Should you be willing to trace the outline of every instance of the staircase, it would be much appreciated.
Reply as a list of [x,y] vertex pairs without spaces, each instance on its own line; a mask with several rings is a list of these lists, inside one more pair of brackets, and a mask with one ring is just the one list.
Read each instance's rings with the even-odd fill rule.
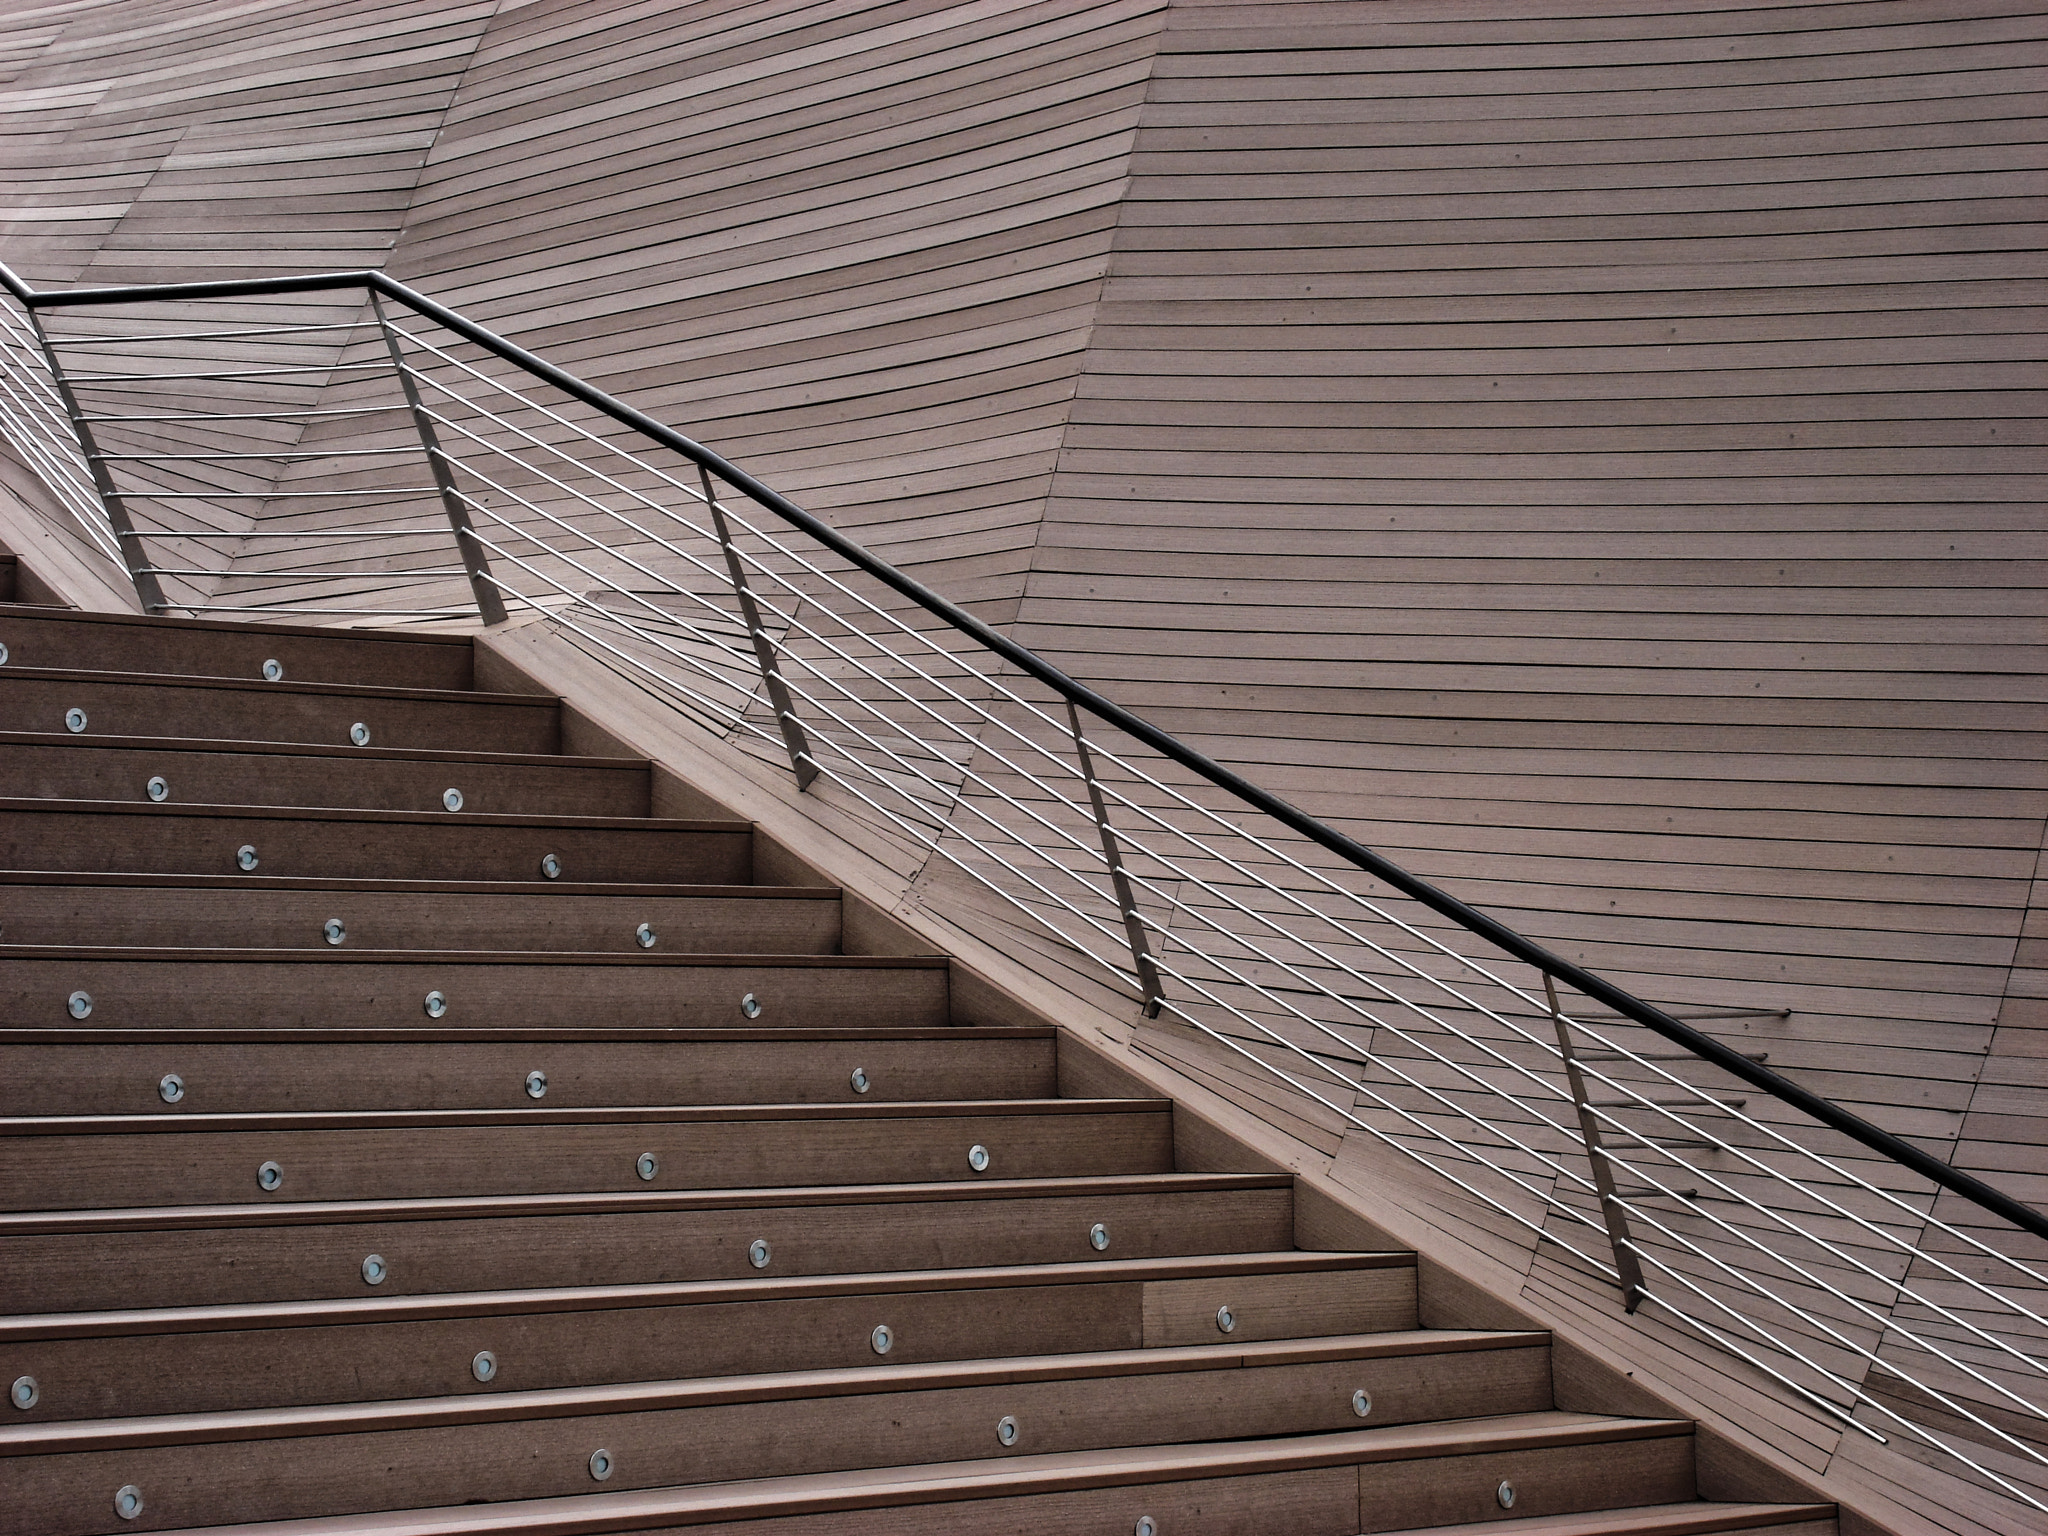
[[839,892],[755,884],[748,824],[657,817],[647,762],[564,754],[558,700],[475,690],[468,641],[116,617],[0,607],[0,811],[4,811],[0,1049],[0,1381],[0,1530],[53,1536],[283,1522],[354,1534],[537,1531],[1343,1533],[1486,1525],[1498,1533],[1834,1532],[1831,1506],[1700,1502],[1689,1422],[1557,1410],[1545,1334],[1419,1327],[1412,1254],[1299,1251],[1289,1175],[1177,1171],[1174,1105],[1152,1097],[1091,1097],[1116,1071],[1053,1028],[953,1024],[945,957],[842,954]]

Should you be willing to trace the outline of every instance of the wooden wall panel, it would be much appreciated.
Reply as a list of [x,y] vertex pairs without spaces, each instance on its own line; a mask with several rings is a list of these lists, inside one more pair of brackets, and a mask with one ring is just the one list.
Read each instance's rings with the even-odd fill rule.
[[[7,32],[0,72],[9,72],[0,234],[8,264],[39,286],[193,280],[382,266],[396,239],[444,111],[495,4],[488,0],[449,5],[410,0],[347,0],[317,7],[279,0],[227,7],[154,0],[87,0],[39,10]],[[291,413],[316,404],[340,347],[336,333],[312,331],[255,342],[221,339],[66,351],[88,409],[130,415],[186,409],[185,385],[93,382],[94,374],[292,367],[296,373],[223,384],[241,412],[278,412],[272,419],[201,427],[176,422],[103,426],[103,451],[122,454],[273,454],[295,448],[302,420]],[[123,488],[204,499],[134,499],[137,526],[184,534],[153,541],[157,564],[182,572],[163,583],[174,600],[242,605],[252,600],[220,576],[242,556],[274,541],[242,539],[261,524],[283,461],[258,458],[164,466],[129,462],[115,472]],[[242,327],[325,326],[353,319],[359,295],[207,309],[152,305],[147,311],[50,313],[51,333],[97,339]]]
[[1020,617],[1019,637],[1285,795],[1650,998],[1690,1008],[1790,1009],[1718,1027],[1898,1129],[1953,1148],[1999,1013],[2048,804],[2042,759],[2041,294],[2043,18],[2001,3],[1674,7],[1609,0],[1530,7],[1474,4],[1176,4],[1160,46],[1111,267]]
[[487,34],[432,155],[392,269],[724,452],[781,490],[1000,620],[1013,614],[1088,333],[1164,0],[1007,0],[601,6],[545,0],[503,13]]

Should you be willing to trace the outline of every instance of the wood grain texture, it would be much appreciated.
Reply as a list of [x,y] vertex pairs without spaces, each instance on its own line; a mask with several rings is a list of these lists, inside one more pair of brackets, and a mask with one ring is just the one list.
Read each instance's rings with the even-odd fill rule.
[[[1162,39],[1111,266],[1016,634],[1144,713],[1535,937],[1668,1006],[1790,1008],[1790,1016],[1721,1026],[1827,1094],[1952,1149],[1992,1036],[2048,810],[2041,779],[2039,497],[2037,265],[1976,261],[1956,222],[1998,241],[2019,232],[1980,192],[2040,187],[2040,132],[2000,67],[2041,61],[2040,19],[1992,7],[1666,12],[1660,7],[1373,9],[1307,5],[1179,5]],[[2010,789],[1999,812],[1971,794]]]
[[[381,0],[292,9],[72,2],[9,23],[0,61],[19,112],[0,152],[35,281],[108,280],[382,263],[717,446],[1116,696],[1570,956],[1682,1010],[1812,1085],[2025,1194],[2040,1183],[2036,936],[2044,792],[2040,698],[2040,17],[2026,5],[1557,3],[983,3],[425,6]],[[202,366],[278,369],[228,384],[262,421],[198,431],[138,426],[122,451],[260,454],[176,471],[198,497],[156,502],[184,595],[233,605],[378,610],[465,599],[404,431],[387,413],[297,423],[297,408],[377,412],[375,351],[353,298],[237,309],[235,324],[350,326],[198,348]],[[1342,1086],[1333,1109],[1167,1025],[1143,1046],[1315,1150],[1343,1152],[1365,1061],[1436,1094],[1428,1125],[1471,1114],[1453,1067],[1390,1025],[1294,1018],[1274,1007],[1227,1026],[1254,1059]],[[265,859],[305,876],[460,876],[530,880],[538,846],[496,826],[464,845],[394,820]],[[1117,981],[1061,952],[1036,894],[967,891],[875,815],[866,825],[928,910],[957,916],[1092,1001],[1127,1007]],[[1433,1219],[1598,1333],[1608,1294],[1505,1220],[1446,1202]],[[176,387],[106,376],[169,351],[97,344],[187,315],[79,322],[78,364],[113,409],[164,400]],[[1184,934],[1220,911],[1213,864],[1170,869],[1137,853],[1149,900]],[[989,744],[916,813],[1007,816]],[[138,819],[16,812],[119,870]],[[164,869],[218,871],[242,829],[163,817],[191,837],[144,853]],[[1425,933],[1315,959],[1378,976],[1427,952]],[[141,761],[96,754],[98,778],[37,781],[13,794],[109,794]],[[1825,1426],[1792,1412],[1772,1427],[1811,1466],[1834,1454]],[[410,810],[432,767],[382,780],[393,810]],[[1770,1412],[1701,1369],[1701,1391],[1731,1412]],[[663,879],[647,862],[598,866],[603,877]]]

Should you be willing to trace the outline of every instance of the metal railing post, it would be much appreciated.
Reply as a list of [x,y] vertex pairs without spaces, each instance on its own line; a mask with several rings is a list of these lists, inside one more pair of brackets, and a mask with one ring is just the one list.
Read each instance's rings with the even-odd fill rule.
[[1646,1295],[1640,1263],[1632,1245],[1626,1214],[1619,1200],[1611,1166],[1605,1152],[1597,1117],[1589,1100],[1568,1024],[1560,1009],[1553,978],[1546,972],[1543,977],[1546,998],[1559,1046],[1622,1289],[1626,1313],[1634,1313]]
[[699,465],[702,492],[720,542],[728,570],[768,696],[800,791],[807,789],[819,773],[810,756],[806,732],[796,716],[771,643],[764,626],[724,514],[713,491],[708,472]]
[[129,575],[146,613],[161,613],[169,607],[141,539],[128,514],[120,491],[116,488],[52,344],[33,307],[25,310],[73,430]]
[[437,487],[482,618],[487,627],[505,623],[508,616],[501,595],[492,579],[487,554],[476,536],[465,505],[405,361],[395,332],[389,323],[375,289],[370,290],[369,297]]
[[1069,700],[1065,702],[1080,769],[1089,794],[1096,825],[1145,1000],[1144,1016],[1156,1019],[1164,1001],[1163,988],[1136,905],[1116,839],[1074,704]]

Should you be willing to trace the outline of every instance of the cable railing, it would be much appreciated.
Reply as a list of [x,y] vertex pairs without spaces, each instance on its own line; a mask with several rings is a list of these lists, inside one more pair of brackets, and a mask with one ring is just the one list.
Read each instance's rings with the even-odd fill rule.
[[499,623],[526,617],[794,783],[947,923],[988,938],[1084,997],[1159,1021],[1138,1042],[1279,1122],[1354,1141],[1460,1231],[1537,1254],[1565,1286],[1609,1299],[1674,1347],[1709,1353],[1822,1433],[1859,1437],[1969,1480],[2011,1507],[2048,1512],[2048,1221],[2029,1207],[1777,1074],[1768,1065],[1508,929],[1078,683],[695,442],[380,273],[36,294],[5,274],[37,346],[8,346],[21,317],[0,324],[0,428],[130,573],[151,610]]

